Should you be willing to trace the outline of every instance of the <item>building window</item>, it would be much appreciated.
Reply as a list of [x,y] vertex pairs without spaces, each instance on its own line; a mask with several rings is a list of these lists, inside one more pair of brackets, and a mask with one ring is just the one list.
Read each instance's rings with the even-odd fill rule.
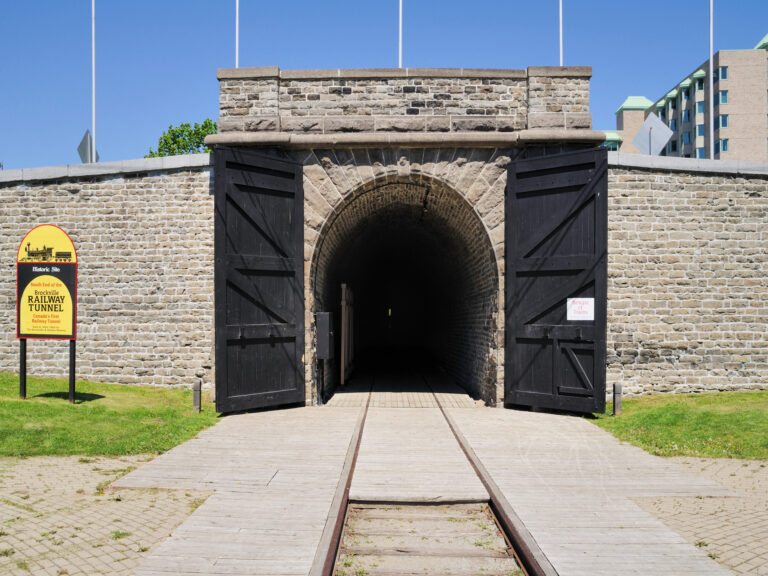
[[687,109],[682,111],[682,122],[690,122],[690,111]]
[[718,116],[718,122],[717,127],[720,128],[727,128],[728,126],[728,115],[724,114],[722,114]]
[[690,132],[684,132],[681,137],[682,144],[685,145],[689,145],[691,142],[691,137]]
[[684,88],[682,91],[682,99],[684,100],[688,100],[690,96],[690,92],[689,88]]
[[677,141],[675,140],[671,140],[669,144],[669,151],[672,152],[676,152],[677,150]]
[[699,114],[704,114],[705,112],[705,101],[701,101],[696,103],[696,113]]
[[661,120],[665,120],[666,118],[666,113],[664,108],[658,108],[658,115]]
[[696,128],[697,137],[698,136],[702,137],[705,136],[705,125],[703,124],[698,124]]
[[675,130],[677,130],[677,122],[674,118],[669,121],[669,128],[674,131]]
[[700,159],[704,159],[706,157],[705,154],[705,148],[703,147],[699,147],[696,151],[696,158]]
[[721,152],[728,152],[729,148],[729,140],[727,139],[724,139],[720,140],[720,148]]
[[676,110],[677,106],[677,102],[676,98],[674,98],[670,100],[670,107],[672,110]]
[[727,80],[728,78],[728,67],[726,66],[721,66],[718,71],[719,79],[722,80]]
[[696,90],[699,91],[703,91],[704,89],[704,79],[702,78],[696,80]]
[[714,151],[715,155],[718,155],[720,152],[720,140],[716,140],[714,144]]
[[718,92],[718,97],[716,101],[716,104],[727,104],[728,102],[728,91],[726,90],[722,90]]

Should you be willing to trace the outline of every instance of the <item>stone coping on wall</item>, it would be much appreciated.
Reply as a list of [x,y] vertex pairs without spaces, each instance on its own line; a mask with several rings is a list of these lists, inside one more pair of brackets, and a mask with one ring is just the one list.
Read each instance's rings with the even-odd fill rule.
[[0,185],[21,182],[26,182],[72,178],[82,178],[126,174],[135,174],[147,172],[179,170],[212,166],[212,155],[208,153],[201,153],[163,157],[136,159],[112,162],[90,163],[7,170],[0,170]]
[[[323,135],[244,133],[208,136],[205,141],[207,145],[224,144],[261,146],[277,146],[290,148],[391,146],[416,147],[472,146],[481,147],[511,147],[521,143],[544,142],[558,140],[589,142],[600,142],[604,140],[603,132],[584,130],[525,130],[509,133],[397,134],[366,133]],[[163,171],[208,167],[213,165],[211,154],[204,153],[155,158],[148,158],[99,163],[66,165],[8,170],[0,170],[0,185],[13,183]],[[768,164],[760,163],[649,156],[608,152],[608,165],[614,168],[641,169],[698,173],[746,175],[768,175]]]
[[768,175],[768,163],[763,163],[671,157],[642,155],[638,154],[622,154],[618,152],[608,152],[608,159],[609,166],[617,168],[658,170],[665,171],[675,171],[693,173],[701,173],[745,175]]
[[583,129],[530,129],[510,132],[460,132],[438,133],[412,132],[408,133],[374,132],[313,134],[299,134],[284,132],[229,132],[210,135],[206,137],[205,142],[207,146],[218,145],[279,146],[289,148],[352,148],[385,146],[412,147],[476,147],[480,148],[497,147],[515,147],[520,145],[547,142],[573,142],[598,144],[604,141],[604,132]]
[[591,66],[573,66],[559,67],[533,66],[526,69],[486,69],[464,68],[385,68],[361,69],[281,70],[276,66],[262,67],[217,69],[217,79],[248,79],[277,78],[289,80],[348,79],[426,78],[507,78],[524,79],[530,76],[545,77],[574,77],[589,78],[593,75]]

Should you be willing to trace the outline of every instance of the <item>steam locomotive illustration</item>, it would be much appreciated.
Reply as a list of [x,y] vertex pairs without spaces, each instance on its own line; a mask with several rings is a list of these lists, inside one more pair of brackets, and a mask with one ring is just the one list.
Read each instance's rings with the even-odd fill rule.
[[26,262],[71,262],[72,258],[72,253],[69,251],[54,251],[53,247],[47,247],[43,245],[42,249],[36,248],[31,248],[31,244],[29,241],[25,247],[26,256],[20,260]]

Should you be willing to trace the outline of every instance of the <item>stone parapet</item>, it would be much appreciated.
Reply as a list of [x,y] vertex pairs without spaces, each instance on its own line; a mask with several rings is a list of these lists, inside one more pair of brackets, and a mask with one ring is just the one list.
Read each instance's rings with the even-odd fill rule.
[[277,67],[219,70],[220,94],[219,134],[243,132],[281,132],[301,134],[436,132],[513,132],[534,128],[590,129],[589,98],[590,67],[534,67],[524,70],[438,69],[389,69],[280,71]]

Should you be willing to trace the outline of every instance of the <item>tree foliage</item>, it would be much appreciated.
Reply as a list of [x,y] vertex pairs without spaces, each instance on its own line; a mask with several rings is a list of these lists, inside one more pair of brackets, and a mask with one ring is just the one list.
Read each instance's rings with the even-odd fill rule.
[[157,150],[153,150],[151,146],[149,152],[145,157],[156,157],[189,154],[201,152],[211,152],[204,144],[205,137],[210,134],[215,134],[217,130],[215,122],[211,119],[207,117],[201,124],[195,123],[193,126],[188,123],[182,123],[177,126],[169,126],[168,130],[164,132],[159,139]]

